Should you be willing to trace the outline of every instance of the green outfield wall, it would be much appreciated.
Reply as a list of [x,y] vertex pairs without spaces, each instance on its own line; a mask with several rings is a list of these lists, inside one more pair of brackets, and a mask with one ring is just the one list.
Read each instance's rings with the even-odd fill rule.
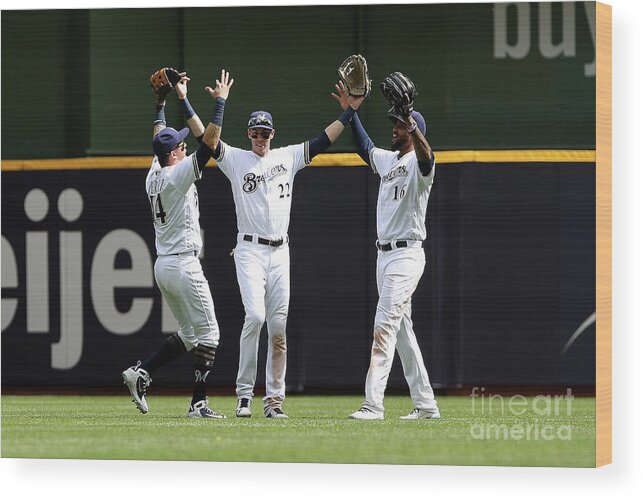
[[[595,148],[595,2],[536,4],[474,4],[208,8],[2,11],[2,159],[17,159],[149,154],[153,109],[148,77],[157,68],[170,65],[187,71],[192,78],[189,96],[196,110],[207,121],[213,105],[202,87],[213,82],[222,67],[234,74],[235,82],[226,110],[224,138],[233,143],[242,142],[247,114],[256,109],[268,109],[276,119],[276,146],[302,141],[316,135],[338,115],[338,106],[329,96],[336,78],[336,68],[345,57],[358,51],[368,58],[374,84],[396,69],[411,75],[420,91],[416,106],[427,118],[430,142],[438,150],[477,149],[591,149]],[[375,143],[387,140],[390,133],[384,101],[376,89],[360,113]],[[167,116],[170,125],[183,126],[179,105],[173,100],[168,103]],[[350,136],[346,133],[331,151],[353,151]]]

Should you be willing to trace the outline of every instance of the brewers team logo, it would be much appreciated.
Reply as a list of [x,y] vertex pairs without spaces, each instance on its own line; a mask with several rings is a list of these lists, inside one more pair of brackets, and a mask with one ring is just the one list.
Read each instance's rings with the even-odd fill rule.
[[408,170],[406,165],[401,165],[396,168],[390,171],[389,173],[382,177],[382,182],[388,182],[393,180],[396,178],[404,176],[408,176]]
[[288,170],[283,164],[279,164],[270,168],[266,173],[259,175],[252,172],[247,173],[243,178],[244,182],[243,187],[243,191],[249,194],[255,192],[259,184],[268,181],[268,182],[279,176],[286,174]]

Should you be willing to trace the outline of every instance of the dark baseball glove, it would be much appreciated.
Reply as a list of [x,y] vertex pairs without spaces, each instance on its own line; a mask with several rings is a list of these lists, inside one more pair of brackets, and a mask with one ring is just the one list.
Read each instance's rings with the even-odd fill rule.
[[338,69],[338,74],[345,87],[348,94],[354,96],[360,97],[361,96],[368,97],[371,90],[371,81],[369,78],[368,68],[366,59],[361,55],[351,55],[342,63]]
[[406,118],[412,113],[413,109],[414,100],[418,93],[412,80],[400,72],[394,72],[385,78],[379,85],[381,91],[384,97],[392,107],[389,111],[389,115],[394,115],[402,118]]
[[162,68],[151,75],[150,82],[155,102],[159,104],[163,103],[174,86],[181,81],[182,76],[178,71],[172,68]]

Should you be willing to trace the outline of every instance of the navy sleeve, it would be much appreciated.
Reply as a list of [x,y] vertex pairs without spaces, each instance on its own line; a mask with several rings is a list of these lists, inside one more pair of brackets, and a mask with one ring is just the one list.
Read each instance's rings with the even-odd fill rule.
[[370,166],[370,151],[374,148],[374,144],[366,132],[361,123],[357,114],[355,114],[351,121],[351,126],[357,149],[358,155],[364,160],[366,164]]
[[326,150],[331,144],[330,140],[328,136],[324,130],[321,134],[314,138],[309,140],[309,158],[311,161],[313,157],[322,152]]
[[198,167],[202,171],[206,165],[208,161],[212,155],[212,151],[209,146],[201,142],[196,152],[196,158]]
[[429,162],[418,162],[418,165],[421,172],[423,176],[428,176],[431,172],[435,164],[435,157],[433,151],[431,151],[431,155],[430,160]]
[[222,146],[221,145],[221,141],[219,140],[217,144],[217,146],[213,152],[210,149],[212,156],[215,160],[216,161],[218,157],[220,159],[221,150]]

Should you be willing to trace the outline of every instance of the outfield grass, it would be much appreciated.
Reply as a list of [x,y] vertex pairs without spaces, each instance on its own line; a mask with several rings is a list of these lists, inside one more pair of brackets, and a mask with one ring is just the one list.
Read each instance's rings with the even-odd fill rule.
[[595,398],[579,398],[573,399],[571,415],[562,404],[556,416],[552,406],[548,415],[543,415],[543,404],[532,407],[533,399],[527,398],[525,414],[514,415],[505,402],[504,411],[497,405],[483,413],[480,405],[473,407],[471,397],[442,396],[439,400],[443,420],[400,421],[397,416],[405,414],[412,408],[409,397],[386,397],[387,412],[385,421],[354,421],[346,416],[358,408],[363,399],[355,396],[291,396],[283,407],[291,418],[287,420],[273,420],[262,417],[259,398],[252,419],[234,418],[235,397],[211,398],[211,406],[229,417],[224,420],[195,420],[186,417],[188,397],[149,396],[150,413],[140,415],[127,396],[2,396],[2,457],[168,460],[191,460],[281,462],[435,464],[592,467],[595,463]]

